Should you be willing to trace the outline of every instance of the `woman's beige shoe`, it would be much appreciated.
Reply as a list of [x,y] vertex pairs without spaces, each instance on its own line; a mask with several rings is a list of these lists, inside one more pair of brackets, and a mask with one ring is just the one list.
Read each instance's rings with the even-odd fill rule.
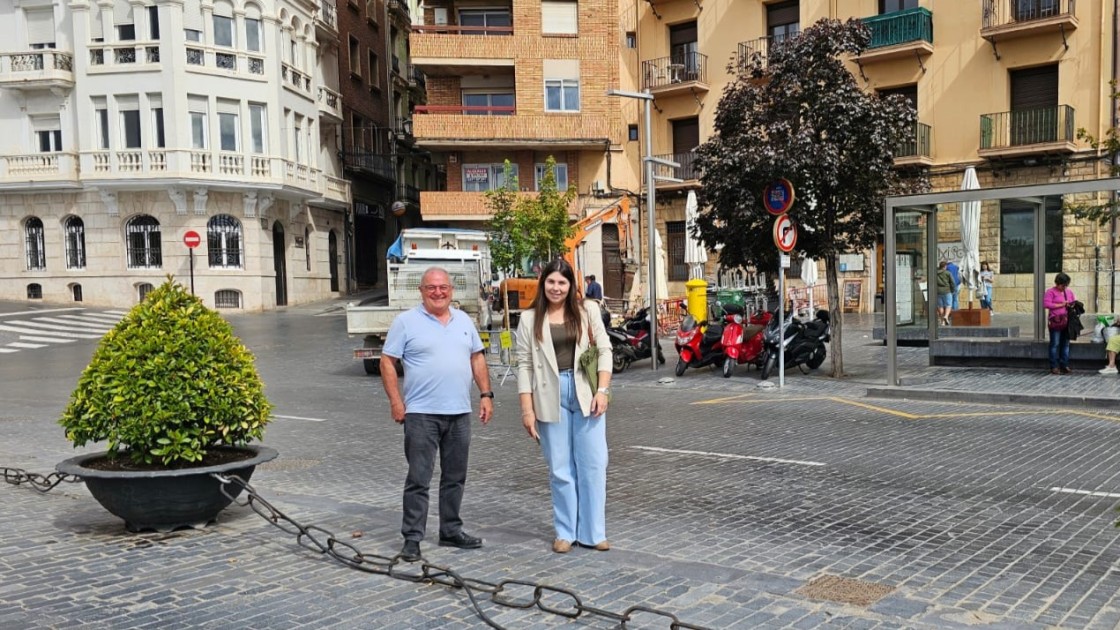
[[572,549],[572,543],[566,540],[557,539],[553,541],[552,550],[556,553],[561,553],[559,554],[567,553]]
[[609,541],[604,540],[593,547],[599,551],[606,551],[610,550],[610,545]]

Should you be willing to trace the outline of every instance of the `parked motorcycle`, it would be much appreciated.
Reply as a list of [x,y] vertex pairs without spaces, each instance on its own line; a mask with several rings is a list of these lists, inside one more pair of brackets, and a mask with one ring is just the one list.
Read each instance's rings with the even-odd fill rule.
[[743,306],[736,304],[729,304],[722,306],[725,314],[721,343],[725,356],[722,373],[725,378],[730,378],[736,365],[751,364],[759,368],[763,368],[767,359],[766,349],[763,340],[763,333],[774,315],[767,311],[760,311],[745,317]]
[[[651,347],[654,339],[650,333],[651,323],[648,316],[648,306],[625,320],[620,326],[612,327],[609,321],[609,315],[604,311],[604,322],[607,328],[607,333],[611,340],[613,360],[613,373],[623,372],[632,362],[652,357]],[[665,364],[665,359],[659,343],[657,349],[658,360],[659,364]]]
[[830,340],[830,316],[827,310],[818,310],[815,319],[808,323],[803,323],[791,314],[779,325],[778,318],[773,318],[767,326],[763,335],[763,341],[767,354],[760,378],[765,380],[777,369],[780,350],[785,352],[784,364],[786,368],[804,365],[810,369],[817,369],[823,364],[827,353],[826,343]]
[[725,357],[722,343],[723,327],[720,323],[713,321],[704,326],[700,326],[694,317],[690,314],[684,317],[677,333],[675,344],[679,357],[675,370],[676,377],[682,376],[689,367],[697,368],[708,365],[722,363]]

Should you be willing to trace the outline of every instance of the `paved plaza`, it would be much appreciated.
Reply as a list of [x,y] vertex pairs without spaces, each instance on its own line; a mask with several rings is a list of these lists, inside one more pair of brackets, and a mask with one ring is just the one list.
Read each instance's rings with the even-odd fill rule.
[[[711,628],[1114,628],[1120,625],[1120,544],[1114,524],[1120,499],[1120,415],[1071,400],[1047,405],[1048,398],[1080,392],[1119,398],[1120,379],[1081,372],[1064,378],[1018,371],[925,367],[923,348],[900,348],[904,380],[913,400],[868,397],[868,390],[885,387],[884,348],[870,338],[870,319],[849,318],[845,348],[847,379],[789,371],[782,391],[759,389],[757,372],[740,369],[730,380],[704,369],[673,379],[670,367],[654,372],[644,360],[617,377],[609,418],[608,553],[578,548],[568,555],[553,554],[547,474],[537,446],[520,428],[515,378],[497,388],[496,419],[489,427],[475,424],[464,512],[468,532],[486,539],[482,550],[464,551],[423,543],[424,558],[474,579],[542,582],[575,591],[585,604],[617,613],[637,604],[669,612],[685,622]],[[1,487],[0,628],[485,628],[461,591],[361,573],[306,549],[246,507],[232,506],[210,528],[130,535],[78,485],[63,485],[44,496],[26,487]],[[321,526],[370,554],[393,555],[399,548],[400,497],[405,469],[400,428],[390,420],[381,385],[352,360],[339,311],[320,305],[230,318],[257,359],[277,416],[263,442],[279,450],[280,458],[258,469],[252,484],[267,500],[303,523]],[[45,473],[74,453],[55,422],[96,341],[78,342],[0,357],[0,464]],[[482,609],[505,628],[615,628],[608,620],[564,617],[493,605],[483,594]],[[640,613],[628,628],[669,628],[668,619]],[[1033,405],[1005,405],[992,392],[1029,393]]]

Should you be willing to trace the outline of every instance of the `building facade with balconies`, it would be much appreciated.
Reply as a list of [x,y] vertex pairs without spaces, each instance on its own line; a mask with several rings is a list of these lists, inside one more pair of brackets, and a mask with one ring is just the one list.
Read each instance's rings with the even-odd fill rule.
[[[1069,0],[987,0],[951,11],[929,0],[856,0],[839,4],[810,0],[649,0],[632,2],[638,17],[638,54],[628,70],[656,97],[653,130],[654,151],[682,164],[676,172],[661,171],[683,180],[685,184],[659,184],[658,226],[668,244],[670,287],[680,293],[688,272],[684,261],[684,191],[699,184],[691,167],[691,150],[711,135],[716,107],[725,85],[747,64],[765,63],[769,51],[821,18],[862,19],[871,30],[871,46],[848,64],[857,81],[870,92],[905,95],[915,105],[918,116],[913,138],[896,148],[896,166],[906,172],[923,171],[936,191],[959,190],[966,168],[975,167],[982,187],[1044,183],[1108,176],[1108,162],[1076,134],[1082,128],[1101,138],[1112,124],[1109,81],[1115,77],[1116,19],[1110,3]],[[980,258],[988,261],[999,278],[995,292],[995,310],[1034,312],[1030,255],[1036,235],[1032,206],[1011,200],[982,204]],[[1062,270],[1073,275],[1076,291],[1098,301],[1113,293],[1115,256],[1106,231],[1061,212],[1061,199],[1046,200],[1047,272]],[[847,265],[840,277],[864,282],[863,302],[869,310],[882,287],[882,248],[874,252],[855,253],[865,263]],[[939,216],[941,257],[953,258],[960,239],[957,208],[948,208]],[[635,124],[640,120],[631,113],[625,122]]]
[[337,98],[337,51],[322,30],[316,4],[303,0],[170,3],[78,0],[70,3],[19,2],[0,27],[0,215],[0,299],[35,299],[117,307],[132,306],[169,273],[186,282],[192,258],[182,239],[191,230],[202,236],[193,267],[196,292],[210,306],[256,310],[323,299],[347,291],[344,213],[350,202],[350,185],[342,178],[337,151],[341,109]]
[[[431,152],[446,174],[446,190],[420,192],[420,210],[425,222],[466,227],[483,227],[491,215],[484,193],[504,185],[504,163],[509,160],[521,191],[532,195],[539,187],[548,157],[555,158],[557,184],[562,190],[574,186],[579,195],[572,208],[572,218],[582,217],[617,200],[622,187],[612,180],[612,160],[626,168],[622,150],[625,139],[617,100],[606,93],[619,86],[619,6],[617,0],[509,0],[485,4],[470,0],[437,0],[426,2],[414,23],[411,44],[412,64],[426,75],[427,103],[415,106],[411,129],[418,146]],[[635,253],[618,239],[630,231],[611,223],[589,235],[576,254],[583,272],[598,275],[609,297],[623,297],[625,281],[624,258]]]

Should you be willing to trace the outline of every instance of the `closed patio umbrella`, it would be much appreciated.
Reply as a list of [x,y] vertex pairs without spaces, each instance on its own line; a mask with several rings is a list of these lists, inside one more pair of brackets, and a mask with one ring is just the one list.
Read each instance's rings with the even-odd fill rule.
[[[980,269],[979,250],[980,217],[981,207],[981,201],[970,201],[960,203],[961,229],[961,243],[964,255],[959,265],[961,280],[970,290],[969,303],[970,308],[974,293],[979,287],[979,273]],[[965,172],[961,187],[962,190],[978,190],[980,187],[975,168],[970,166]]]
[[685,210],[686,220],[686,234],[684,262],[689,266],[689,279],[703,278],[704,272],[704,265],[707,261],[707,253],[702,243],[693,235],[698,216],[698,202],[694,191],[689,191],[686,202]]

